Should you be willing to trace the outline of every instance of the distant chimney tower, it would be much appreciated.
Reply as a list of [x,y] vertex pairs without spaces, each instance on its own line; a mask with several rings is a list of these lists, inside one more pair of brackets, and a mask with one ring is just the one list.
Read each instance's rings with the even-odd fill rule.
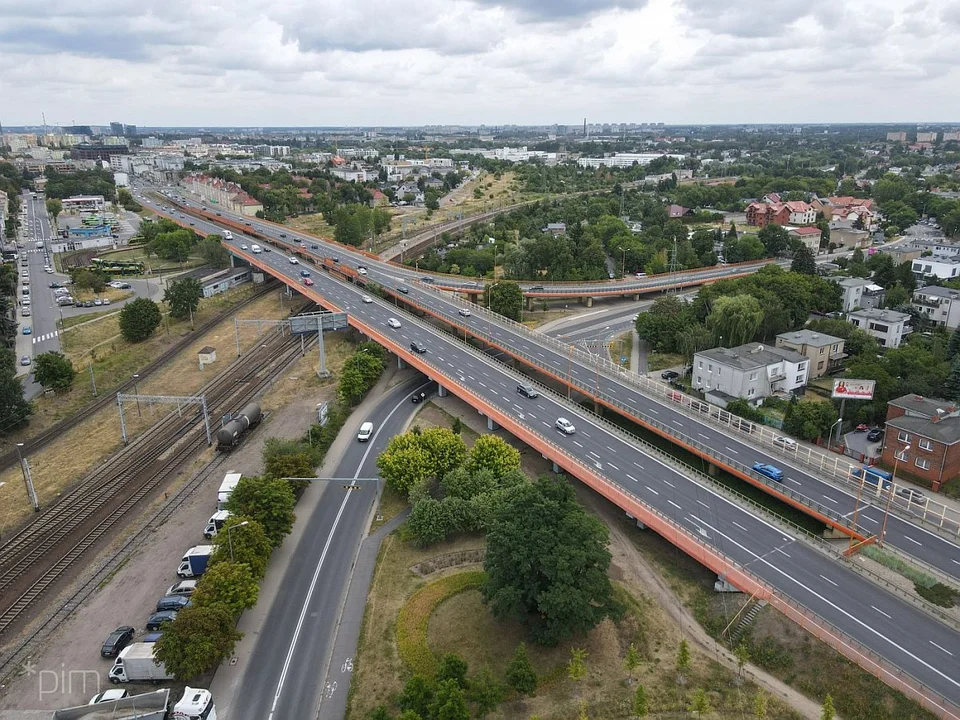
[[583,125],[583,137],[586,138],[587,136],[587,122],[586,118],[584,118]]

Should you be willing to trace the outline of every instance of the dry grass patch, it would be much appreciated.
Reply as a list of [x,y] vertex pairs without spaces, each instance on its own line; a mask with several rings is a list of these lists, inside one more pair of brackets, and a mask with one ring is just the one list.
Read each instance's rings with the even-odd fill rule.
[[108,286],[98,293],[88,289],[71,288],[71,292],[74,299],[83,301],[107,298],[113,303],[117,303],[132,297],[135,293],[130,290],[124,290],[113,288]]
[[334,228],[328,224],[321,213],[314,214],[303,214],[295,218],[289,218],[284,221],[284,225],[298,231],[311,234],[318,237],[333,239]]

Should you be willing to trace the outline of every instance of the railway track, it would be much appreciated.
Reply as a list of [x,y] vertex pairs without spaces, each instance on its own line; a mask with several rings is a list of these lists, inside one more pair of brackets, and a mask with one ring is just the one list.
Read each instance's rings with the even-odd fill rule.
[[[106,537],[145,499],[172,478],[187,459],[207,446],[199,412],[183,418],[171,412],[138,439],[76,485],[63,498],[0,548],[0,638],[22,622],[38,600],[70,572],[81,558]],[[300,352],[300,341],[277,334],[234,363],[197,393],[207,395],[208,412],[213,415],[246,403],[258,394],[271,380],[274,374]]]
[[[131,378],[115,389],[101,395],[99,399],[87,405],[70,417],[59,422],[25,441],[21,452],[25,455],[32,454],[45,446],[114,401],[114,397],[117,392],[125,392],[133,387],[134,382]],[[276,290],[278,286],[268,282],[269,287],[264,288],[242,302],[215,316],[199,327],[187,337],[183,339],[164,352],[143,369],[139,371],[140,379],[144,379],[183,350],[185,346],[193,342],[197,336],[208,331],[227,318],[269,292]],[[0,472],[19,463],[16,450],[9,450],[0,455]]]

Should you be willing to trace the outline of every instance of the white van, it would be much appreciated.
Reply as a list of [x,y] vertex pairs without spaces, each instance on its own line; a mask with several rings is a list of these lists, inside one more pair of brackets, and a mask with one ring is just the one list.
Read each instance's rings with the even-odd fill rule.
[[288,258],[290,264],[298,264],[299,262],[298,258],[292,256]]
[[262,253],[262,248],[258,244],[255,244],[251,245],[251,252],[255,254],[259,254]]
[[227,240],[233,240],[233,236],[231,231],[227,230],[223,230],[222,233],[223,238]]
[[357,438],[359,442],[367,442],[372,436],[374,427],[372,422],[365,422],[361,424],[358,433]]

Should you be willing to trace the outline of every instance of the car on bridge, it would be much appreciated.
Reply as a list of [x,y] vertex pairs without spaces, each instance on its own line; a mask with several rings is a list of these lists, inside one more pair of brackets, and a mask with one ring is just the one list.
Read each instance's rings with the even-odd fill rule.
[[410,345],[411,350],[419,354],[426,354],[427,350],[426,346],[422,343],[418,341],[413,341]]
[[311,278],[307,277],[302,279],[303,284],[306,286],[313,286],[314,282]]
[[463,317],[470,317],[472,313],[469,309],[465,308],[462,308],[458,310],[458,314]]
[[300,269],[300,276],[305,278],[311,276],[311,272],[310,271],[306,269],[302,269],[301,271]]
[[402,285],[397,287],[398,292],[402,293],[403,294],[409,294],[409,288],[407,288],[407,287]]
[[517,385],[517,392],[522,395],[528,398],[533,399],[539,397],[539,392],[531,385],[523,384]]
[[573,435],[576,431],[575,427],[567,418],[559,417],[555,423],[555,427],[562,432],[567,435]]
[[783,471],[779,468],[771,464],[757,462],[752,465],[754,471],[777,482],[782,482],[783,478]]

